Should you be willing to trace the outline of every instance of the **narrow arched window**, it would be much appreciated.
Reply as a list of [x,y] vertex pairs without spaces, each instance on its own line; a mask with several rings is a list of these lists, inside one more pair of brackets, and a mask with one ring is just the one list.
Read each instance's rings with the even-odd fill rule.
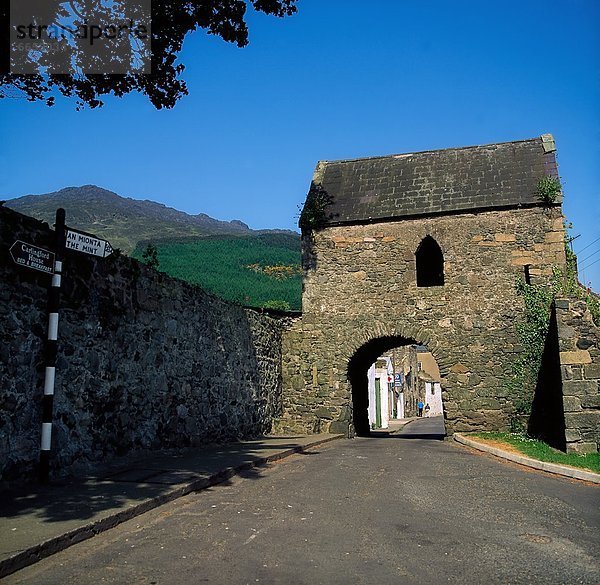
[[444,286],[444,260],[442,250],[435,240],[430,236],[426,236],[420,244],[416,252],[416,263],[417,287]]

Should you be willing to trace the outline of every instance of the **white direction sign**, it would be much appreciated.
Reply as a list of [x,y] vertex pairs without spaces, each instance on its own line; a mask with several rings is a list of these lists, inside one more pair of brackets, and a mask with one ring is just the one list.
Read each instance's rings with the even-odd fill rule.
[[106,257],[112,254],[113,250],[109,242],[75,230],[67,229],[66,234],[66,248],[88,254],[101,257]]

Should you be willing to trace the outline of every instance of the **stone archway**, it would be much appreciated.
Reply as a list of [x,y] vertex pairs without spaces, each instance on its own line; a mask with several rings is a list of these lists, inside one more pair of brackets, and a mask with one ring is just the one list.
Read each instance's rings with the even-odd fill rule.
[[359,436],[370,436],[370,429],[368,415],[368,389],[367,370],[376,359],[392,349],[412,345],[422,345],[417,340],[400,336],[387,336],[372,339],[359,348],[348,362],[348,379],[351,389],[351,414],[350,423],[352,424],[354,433]]
[[[379,321],[367,327],[352,327],[353,334],[346,344],[345,351],[342,358],[346,366],[346,380],[349,403],[348,412],[345,412],[349,436],[354,434],[365,436],[369,435],[369,424],[366,418],[367,398],[366,379],[366,370],[373,361],[385,352],[396,347],[414,344],[427,346],[437,363],[440,370],[440,374],[444,382],[442,386],[447,398],[451,400],[452,396],[452,382],[447,380],[448,368],[453,363],[451,358],[441,347],[440,342],[435,334],[421,327],[409,325],[399,321],[383,323]],[[334,425],[339,430],[343,429],[343,425]]]
[[348,379],[351,386],[352,398],[352,421],[355,433],[360,436],[368,436],[370,432],[368,417],[368,389],[367,370],[376,359],[392,348],[412,344],[416,341],[400,337],[385,337],[381,338],[374,338],[359,348],[348,362]]
[[360,403],[360,389],[356,389],[356,380],[352,379],[353,369],[360,371],[369,359],[378,357],[378,351],[409,344],[426,345],[437,362],[442,379],[443,399],[450,432],[457,415],[455,406],[458,402],[456,378],[449,368],[460,359],[462,348],[453,346],[436,333],[416,324],[412,325],[401,321],[373,322],[371,318],[341,321],[329,321],[326,328],[317,332],[311,326],[304,328],[300,320],[284,335],[283,362],[284,414],[274,429],[278,431],[324,432],[343,433],[350,437],[355,435],[355,400],[359,401],[358,408],[362,409],[365,405]]
[[440,372],[444,375],[453,358],[443,349],[437,334],[418,324],[412,325],[408,323],[408,319],[390,319],[385,322],[370,320],[366,323],[359,324],[355,322],[347,323],[346,327],[352,331],[352,335],[348,337],[342,348],[344,358],[348,363],[360,349],[379,339],[404,340],[409,344],[414,343],[426,345],[430,349],[440,366]]

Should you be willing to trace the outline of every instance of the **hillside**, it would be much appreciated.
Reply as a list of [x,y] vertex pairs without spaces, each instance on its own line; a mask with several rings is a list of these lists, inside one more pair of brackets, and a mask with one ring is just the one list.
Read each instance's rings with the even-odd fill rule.
[[[301,310],[301,288],[300,249],[298,237],[290,234],[259,234],[244,237],[228,236],[214,236],[174,241],[152,240],[158,251],[159,270],[177,278],[197,284],[223,298],[240,304],[259,307],[267,306],[295,310]],[[147,244],[141,243],[134,252],[133,257],[140,259]]]
[[240,221],[225,222],[214,219],[204,214],[190,215],[155,202],[129,199],[99,187],[90,185],[82,187],[73,187],[43,195],[31,195],[7,201],[5,206],[53,224],[57,207],[65,207],[68,226],[92,233],[107,240],[116,248],[139,259],[149,242],[157,247],[160,270],[174,277],[197,284],[223,298],[240,304],[261,307],[266,304],[278,308],[301,309],[300,234],[285,230],[271,230],[255,231]]
[[30,195],[6,201],[5,205],[10,208],[53,224],[57,207],[63,207],[66,211],[68,225],[81,230],[89,232],[109,241],[116,248],[127,254],[131,254],[140,241],[158,237],[162,238],[216,235],[249,235],[263,232],[251,230],[244,222],[236,220],[229,222],[216,220],[205,214],[191,215],[152,201],[143,201],[125,198],[105,189],[92,185],[79,187],[70,187],[51,193],[39,195]]

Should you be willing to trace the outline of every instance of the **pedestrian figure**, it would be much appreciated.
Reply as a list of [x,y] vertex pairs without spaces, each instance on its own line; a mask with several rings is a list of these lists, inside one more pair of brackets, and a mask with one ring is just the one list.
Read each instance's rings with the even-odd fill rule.
[[430,411],[430,405],[427,403],[425,406],[425,411],[426,417],[429,417]]
[[417,405],[418,409],[418,417],[422,417],[423,413],[423,409],[424,405],[422,401],[420,399]]

